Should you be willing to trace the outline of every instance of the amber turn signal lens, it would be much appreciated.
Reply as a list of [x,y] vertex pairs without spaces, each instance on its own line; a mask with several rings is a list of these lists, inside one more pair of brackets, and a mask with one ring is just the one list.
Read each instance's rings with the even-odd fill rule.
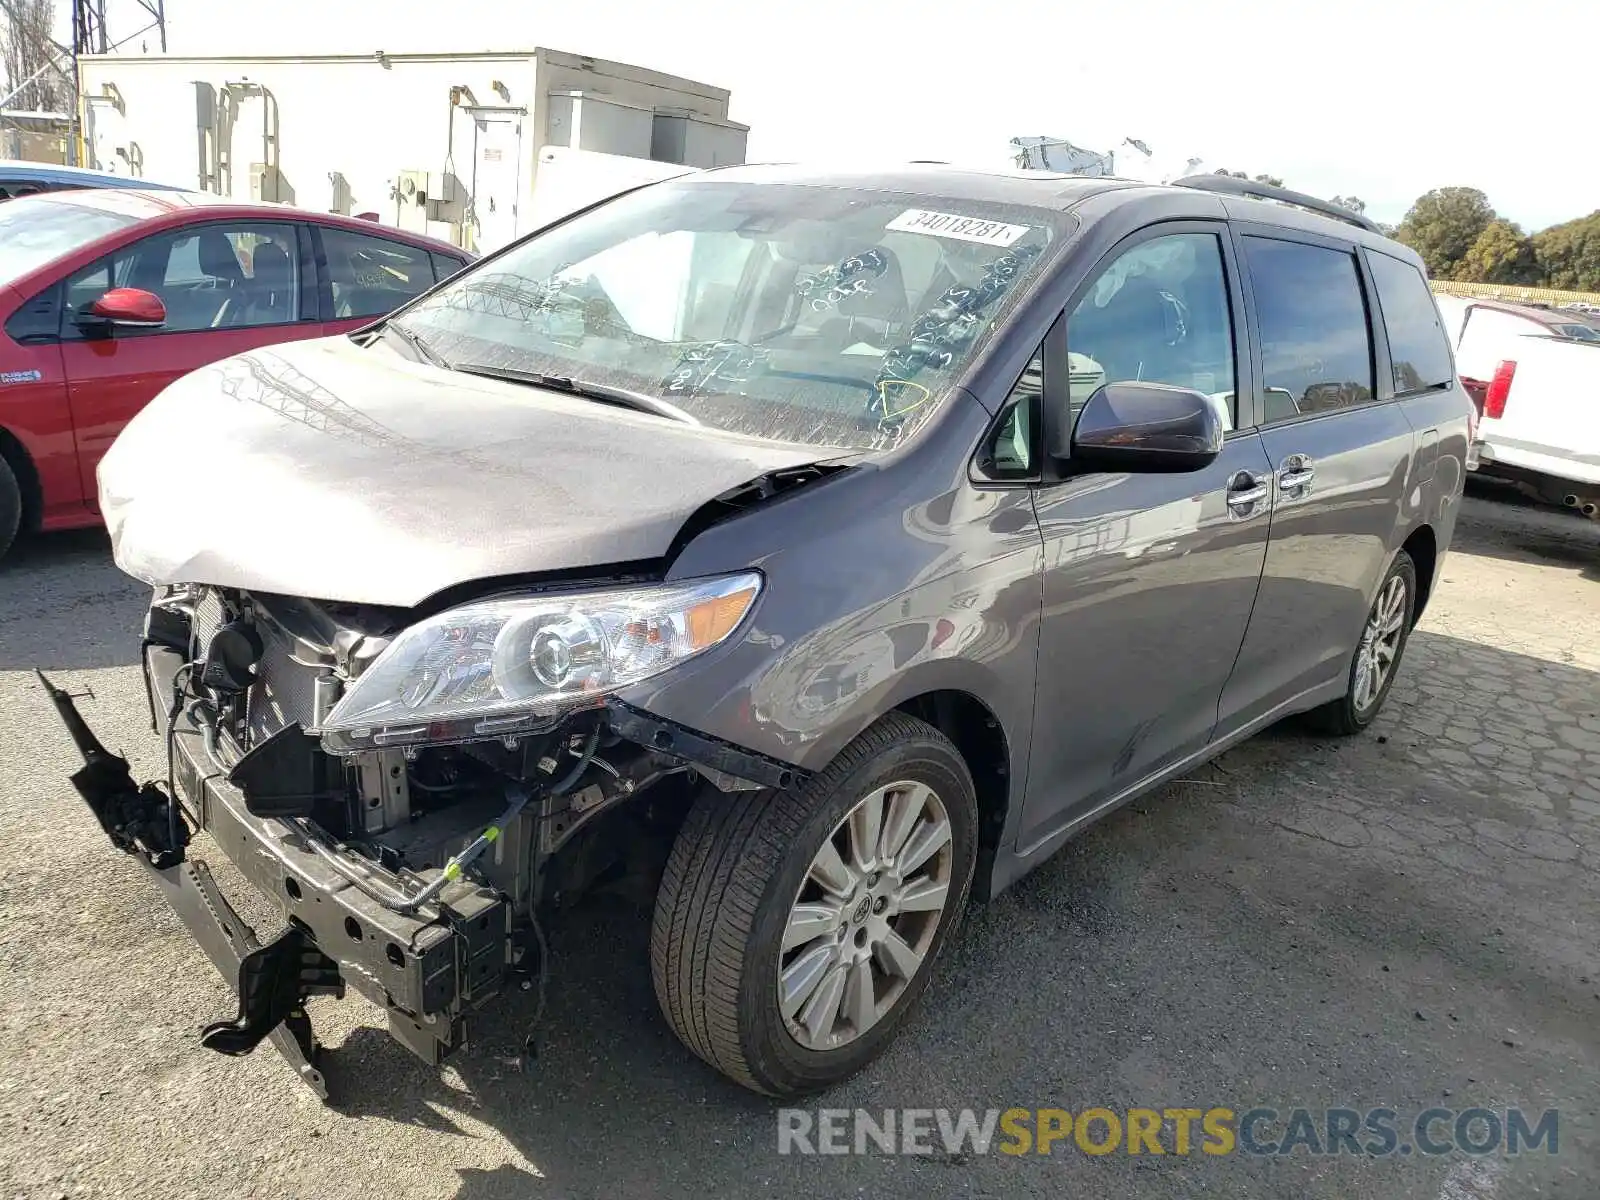
[[690,645],[697,650],[715,645],[733,631],[748,612],[757,595],[757,588],[751,587],[697,603],[685,611],[685,622]]

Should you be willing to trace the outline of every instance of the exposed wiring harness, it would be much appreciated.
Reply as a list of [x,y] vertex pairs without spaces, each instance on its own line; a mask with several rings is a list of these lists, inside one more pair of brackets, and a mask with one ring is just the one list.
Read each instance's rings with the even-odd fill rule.
[[[408,896],[359,870],[343,853],[325,844],[326,835],[305,818],[291,822],[304,834],[305,845],[349,883],[392,912],[410,916],[437,897],[450,882],[458,879],[508,828],[535,795],[535,790],[518,780],[506,783],[507,808],[497,821],[483,830],[470,844],[447,861],[437,876],[419,891]],[[166,747],[169,785],[175,790],[175,744],[178,714],[203,712],[212,718],[196,720],[207,756],[219,772],[230,772],[217,737],[216,711],[206,699],[194,695],[185,705],[186,688],[199,662],[190,661],[181,665],[173,677],[173,697],[167,713]],[[529,921],[539,956],[534,1010],[521,1048],[529,1059],[537,1056],[536,1031],[543,1018],[552,964],[550,946],[536,913],[529,912]],[[597,724],[576,754],[576,762],[558,779],[539,791],[550,796],[562,796],[576,784],[591,764],[620,778],[615,766],[597,757],[602,732]],[[457,790],[462,784],[423,786],[424,791],[443,792]],[[175,801],[169,811],[169,820],[175,825],[177,818]]]
[[[307,841],[314,851],[350,882],[386,908],[403,915],[411,915],[438,895],[448,883],[460,878],[465,870],[497,840],[533,797],[534,791],[518,781],[506,785],[508,807],[498,820],[487,828],[465,848],[447,861],[438,875],[419,892],[406,896],[369,877],[364,877],[341,855],[325,846],[302,820],[300,824],[307,834]],[[592,761],[599,741],[598,727],[589,736],[575,763],[566,774],[546,789],[550,795],[562,795],[575,784]]]
[[509,805],[497,822],[488,827],[464,849],[449,859],[435,878],[420,891],[393,909],[397,912],[408,916],[438,895],[448,883],[460,878],[464,869],[477,859],[501,834],[504,830],[520,813],[533,794],[524,784],[511,782],[505,786]]
[[[183,706],[184,686],[196,665],[193,661],[182,664],[174,673],[172,684],[173,697],[167,713],[165,740],[167,763],[167,784],[169,793],[168,820],[170,844],[177,845],[179,793],[176,783],[175,756],[176,719]],[[154,705],[154,690],[146,687],[152,710]]]
[[553,963],[548,942],[535,910],[530,907],[529,922],[537,944],[539,954],[534,1011],[528,1021],[522,1047],[524,1055],[530,1060],[537,1057],[538,1049],[535,1035],[543,1017],[546,1005],[547,984],[553,970]]
[[[409,914],[438,894],[446,884],[460,877],[464,869],[481,856],[519,814],[532,796],[532,791],[520,783],[507,783],[506,792],[510,803],[506,811],[497,822],[486,829],[470,844],[446,863],[438,876],[396,911]],[[549,795],[562,795],[575,784],[592,759],[599,741],[599,731],[597,726],[589,736],[576,764],[560,780],[549,787]]]

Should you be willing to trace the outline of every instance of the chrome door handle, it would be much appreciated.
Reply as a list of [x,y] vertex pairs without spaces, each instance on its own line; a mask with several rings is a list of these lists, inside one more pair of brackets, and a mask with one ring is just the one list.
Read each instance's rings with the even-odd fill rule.
[[1270,495],[1270,488],[1266,476],[1259,476],[1247,471],[1239,471],[1230,479],[1225,495],[1230,515],[1236,519],[1242,519],[1255,515],[1256,506],[1267,501]]
[[1284,459],[1277,476],[1277,482],[1280,489],[1285,492],[1299,492],[1309,487],[1315,478],[1315,471],[1310,457],[1303,454],[1292,454]]

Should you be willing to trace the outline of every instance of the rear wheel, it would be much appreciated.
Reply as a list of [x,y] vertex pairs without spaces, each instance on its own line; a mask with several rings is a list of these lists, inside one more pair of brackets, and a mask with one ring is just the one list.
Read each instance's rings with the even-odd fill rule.
[[0,560],[4,557],[13,544],[21,525],[22,509],[22,497],[17,478],[5,458],[0,456]]
[[860,1069],[882,1051],[913,1010],[966,904],[976,857],[977,808],[970,774],[955,747],[937,730],[904,714],[891,714],[860,736],[825,771],[794,790],[705,794],[693,808],[675,843],[658,895],[651,936],[652,976],[662,1011],[685,1045],[716,1069],[752,1090],[785,1097],[831,1086]]
[[1348,736],[1364,730],[1376,718],[1393,684],[1410,631],[1416,603],[1417,581],[1415,566],[1407,551],[1399,551],[1376,595],[1351,662],[1345,695],[1308,713],[1308,721],[1320,732]]

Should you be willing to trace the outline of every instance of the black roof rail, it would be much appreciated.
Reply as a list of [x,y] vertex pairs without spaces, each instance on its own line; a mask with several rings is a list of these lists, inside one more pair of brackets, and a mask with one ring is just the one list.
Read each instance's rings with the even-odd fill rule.
[[1175,181],[1174,185],[1223,194],[1276,201],[1309,210],[1356,226],[1369,232],[1381,234],[1382,230],[1374,221],[1352,210],[1325,200],[1285,188],[1245,179],[1215,174],[1192,175]]

